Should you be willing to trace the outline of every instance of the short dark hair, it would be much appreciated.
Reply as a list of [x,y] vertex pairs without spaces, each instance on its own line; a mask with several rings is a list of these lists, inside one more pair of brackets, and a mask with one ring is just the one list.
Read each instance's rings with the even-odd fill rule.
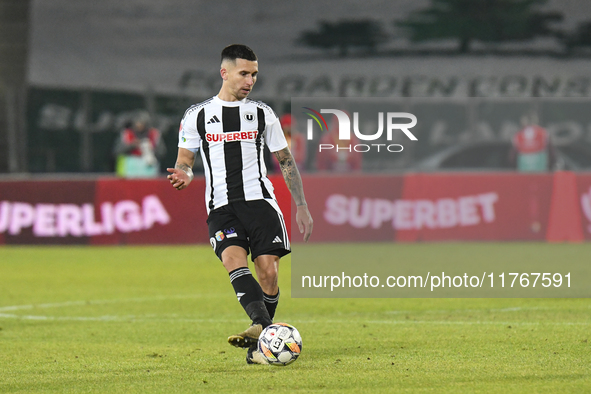
[[246,45],[238,44],[233,44],[224,48],[221,54],[221,61],[228,60],[234,61],[238,58],[243,59],[250,61],[257,61],[257,57],[253,50]]

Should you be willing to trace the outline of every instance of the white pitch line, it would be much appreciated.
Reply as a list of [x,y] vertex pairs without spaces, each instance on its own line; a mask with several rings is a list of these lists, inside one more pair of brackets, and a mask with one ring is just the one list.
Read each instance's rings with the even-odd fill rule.
[[183,322],[206,323],[217,323],[226,322],[230,323],[243,322],[243,319],[209,319],[187,318],[179,318],[169,317],[171,318],[136,316],[114,316],[108,315],[91,317],[83,316],[56,316],[34,315],[21,315],[0,313],[0,318],[6,318],[24,320],[53,321],[76,321],[109,322],[155,322],[159,321],[166,322]]
[[[363,321],[364,324],[390,324],[394,325],[415,324],[425,324],[448,325],[499,325],[503,326],[510,325],[513,327],[517,327],[521,325],[536,326],[552,325],[563,326],[587,326],[591,325],[591,322],[534,322],[488,321],[452,321],[430,320],[408,320],[371,320]],[[351,320],[298,320],[298,324],[342,324],[351,323]]]
[[36,308],[57,308],[73,306],[89,306],[93,305],[116,304],[130,302],[139,302],[160,301],[172,299],[181,299],[202,298],[209,297],[206,295],[195,294],[191,295],[156,296],[152,297],[134,298],[103,300],[93,300],[71,301],[56,303],[32,304],[8,306],[0,307],[0,312],[23,310],[28,310]]
[[524,311],[543,310],[547,310],[550,308],[532,307],[510,307],[512,308],[489,309],[434,309],[419,311],[400,310],[394,311],[388,311],[384,313],[391,314],[412,314],[423,313],[428,314],[451,313],[471,313],[494,312],[511,312]]
[[[45,321],[84,321],[115,322],[119,321],[134,322],[146,322],[167,321],[200,323],[241,322],[241,319],[207,319],[176,317],[140,316],[133,315],[119,316],[108,315],[98,316],[57,316],[35,315],[20,315],[1,312],[19,311],[24,310],[58,308],[74,306],[89,306],[111,304],[118,304],[130,302],[141,302],[160,301],[174,299],[189,299],[213,297],[218,295],[186,294],[182,295],[160,296],[102,300],[91,300],[69,301],[54,303],[16,305],[0,307],[0,318]],[[376,324],[390,324],[394,325],[415,324],[460,325],[508,325],[517,326],[521,325],[534,326],[550,325],[565,326],[589,326],[591,322],[533,322],[467,321],[433,320],[369,320],[365,323]],[[415,315],[419,314],[450,313],[499,312],[509,312],[533,310],[549,310],[553,308],[527,307],[509,307],[511,308],[477,310],[473,309],[465,309],[445,310],[437,309],[421,311],[389,311],[385,314],[410,314]],[[305,324],[328,323],[343,324],[350,323],[350,320],[326,320],[322,321],[310,320],[300,320],[299,323]]]
[[[479,309],[431,309],[420,311],[415,310],[415,311],[404,310],[386,311],[385,314],[412,314],[423,313],[427,314],[450,313],[472,313],[495,312],[511,312],[534,311],[541,311],[564,310],[558,307],[554,308],[550,307],[506,307],[508,308],[487,309],[489,308]],[[587,309],[591,309],[590,305]]]
[[511,325],[516,327],[521,325],[536,326],[550,325],[567,326],[587,326],[591,325],[591,322],[511,322],[489,321],[441,321],[419,320],[381,321],[377,321],[369,321],[366,323],[385,324],[410,324],[414,323],[419,324],[427,324],[450,325],[504,325],[502,326]]
[[[179,322],[202,323],[238,323],[243,321],[243,319],[207,319],[191,318],[169,317],[150,317],[130,315],[124,316],[114,316],[108,315],[92,317],[78,316],[79,317],[68,316],[21,315],[0,313],[0,318],[7,318],[25,320],[50,321],[75,321],[108,322]],[[590,326],[591,322],[512,322],[506,321],[502,322],[496,321],[447,321],[425,320],[367,320],[366,324],[406,325],[415,324],[454,325],[479,325],[502,326],[510,325],[515,327],[524,326],[542,326],[546,325],[565,326]],[[338,324],[346,324],[352,322],[349,320],[335,320],[334,319],[321,321],[315,320],[298,320],[298,324],[317,324],[321,323]]]

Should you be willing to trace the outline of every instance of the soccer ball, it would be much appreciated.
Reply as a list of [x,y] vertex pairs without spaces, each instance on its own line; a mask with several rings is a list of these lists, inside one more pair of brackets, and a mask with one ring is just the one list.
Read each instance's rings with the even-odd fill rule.
[[289,324],[283,323],[275,323],[265,328],[260,335],[258,343],[258,349],[266,360],[273,365],[280,365],[284,366],[293,362],[299,357],[302,347],[302,339],[297,329]]

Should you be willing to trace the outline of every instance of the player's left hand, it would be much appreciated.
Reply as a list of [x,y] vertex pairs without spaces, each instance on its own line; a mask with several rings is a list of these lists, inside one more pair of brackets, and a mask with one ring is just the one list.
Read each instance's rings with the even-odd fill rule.
[[296,218],[296,222],[298,226],[300,233],[304,234],[303,240],[307,242],[311,235],[313,227],[313,220],[309,211],[307,205],[302,205],[297,207]]
[[171,173],[167,177],[172,185],[174,187],[178,190],[182,190],[188,186],[192,179],[187,173],[180,169],[174,168],[167,168],[167,171]]

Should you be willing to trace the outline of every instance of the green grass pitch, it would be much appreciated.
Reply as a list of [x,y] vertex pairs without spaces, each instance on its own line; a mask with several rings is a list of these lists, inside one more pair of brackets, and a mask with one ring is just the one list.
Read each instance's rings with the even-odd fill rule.
[[[303,334],[303,355],[287,368],[245,364],[245,350],[232,348],[225,342],[228,335],[244,329],[249,323],[233,293],[226,273],[208,246],[171,246],[159,247],[0,247],[0,393],[60,392],[132,393],[257,392],[375,392],[524,393],[591,392],[591,299],[291,299],[290,294],[290,258],[282,259],[280,283],[282,294],[276,320],[290,322]],[[441,244],[392,245],[393,251],[404,246],[405,253],[437,255]],[[474,255],[500,253],[505,249],[496,244],[457,244],[457,248],[474,247]],[[591,244],[569,245],[571,252],[591,261]],[[544,248],[543,258],[560,260],[565,246]],[[515,244],[535,252],[537,244]]]

